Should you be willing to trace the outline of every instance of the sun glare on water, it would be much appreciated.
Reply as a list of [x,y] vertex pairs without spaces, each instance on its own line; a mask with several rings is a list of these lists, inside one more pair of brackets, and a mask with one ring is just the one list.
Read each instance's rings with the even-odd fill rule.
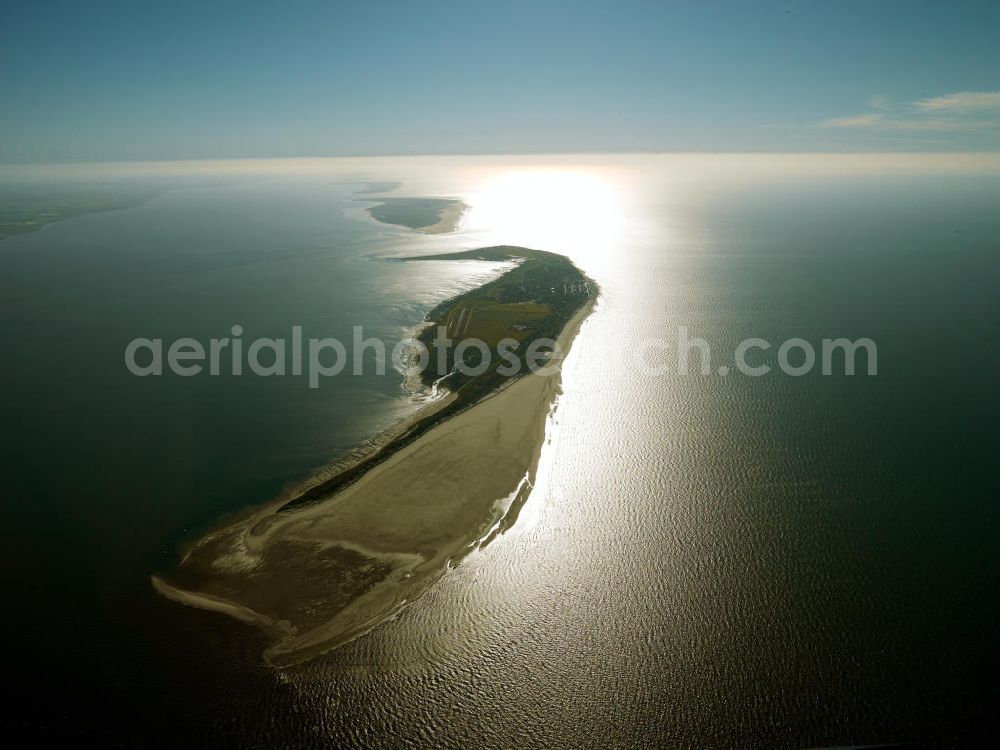
[[486,179],[481,188],[467,196],[472,208],[462,227],[489,244],[514,244],[562,253],[588,264],[598,264],[609,257],[620,242],[624,221],[622,195],[614,180],[596,171],[568,169],[528,169],[510,170]]

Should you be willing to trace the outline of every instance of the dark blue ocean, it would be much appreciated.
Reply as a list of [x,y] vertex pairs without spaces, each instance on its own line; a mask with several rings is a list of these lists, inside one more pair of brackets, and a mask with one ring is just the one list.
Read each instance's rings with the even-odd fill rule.
[[[151,192],[131,207],[76,216],[0,242],[2,548],[8,681],[1,731],[131,747],[587,747],[798,748],[909,742],[945,747],[987,746],[996,734],[995,641],[998,594],[998,283],[1000,279],[1000,166],[973,157],[643,157],[386,159],[81,170],[73,185]],[[566,253],[602,286],[601,300],[573,345],[537,484],[515,528],[463,562],[395,619],[345,647],[300,667],[275,672],[260,663],[265,638],[241,623],[157,598],[147,577],[171,566],[184,540],[314,474],[420,406],[397,373],[334,376],[312,390],[304,377],[131,375],[122,355],[133,338],[223,337],[238,323],[246,337],[287,337],[293,325],[309,336],[350,339],[353,325],[387,341],[399,340],[434,305],[496,272],[465,263],[393,264],[386,256],[460,250],[500,241]],[[877,342],[878,374],[719,375],[741,340],[761,337],[775,346],[758,354],[773,365],[780,342],[841,337]],[[456,234],[425,235],[371,221],[357,192],[370,180],[400,180],[399,193],[464,198],[472,207]],[[711,374],[652,373],[633,361],[649,339],[673,341],[680,327],[711,344]],[[55,189],[70,177],[10,170],[0,182]]]

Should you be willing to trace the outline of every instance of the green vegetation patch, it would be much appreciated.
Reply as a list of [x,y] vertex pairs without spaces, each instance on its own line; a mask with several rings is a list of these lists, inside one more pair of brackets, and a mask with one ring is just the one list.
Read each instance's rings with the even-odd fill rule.
[[395,198],[379,199],[381,202],[369,208],[368,213],[375,219],[383,223],[395,225],[417,230],[433,226],[441,221],[443,214],[448,208],[461,204],[461,200],[448,198],[404,197]]

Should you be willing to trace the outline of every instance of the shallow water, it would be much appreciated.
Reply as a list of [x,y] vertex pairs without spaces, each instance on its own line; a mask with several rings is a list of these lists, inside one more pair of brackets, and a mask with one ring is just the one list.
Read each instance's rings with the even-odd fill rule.
[[[959,747],[986,735],[994,703],[989,668],[997,593],[995,388],[1000,171],[975,163],[707,156],[409,160],[314,164],[175,185],[139,208],[80,217],[3,242],[2,327],[6,346],[3,467],[9,491],[4,570],[12,604],[6,642],[21,644],[13,665],[29,706],[8,721],[76,735],[76,728],[134,742],[253,746],[472,747],[802,747],[916,740]],[[220,336],[235,322],[257,335],[280,335],[294,324],[331,336],[358,324],[390,339],[472,279],[467,264],[381,264],[381,255],[471,247],[498,241],[568,253],[604,291],[572,351],[539,482],[514,528],[466,560],[391,623],[308,665],[275,674],[258,665],[263,639],[238,623],[159,600],[147,589],[146,574],[166,564],[180,538],[225,513],[266,499],[414,408],[395,377],[336,378],[316,391],[295,378],[133,378],[122,366],[123,345],[134,336]],[[636,346],[650,336],[673,340],[679,325],[711,343],[714,373],[742,339],[870,337],[879,345],[876,377],[650,375],[634,365]],[[367,221],[354,203],[355,179],[403,180],[405,193],[462,196],[473,206],[457,236],[427,237]]]

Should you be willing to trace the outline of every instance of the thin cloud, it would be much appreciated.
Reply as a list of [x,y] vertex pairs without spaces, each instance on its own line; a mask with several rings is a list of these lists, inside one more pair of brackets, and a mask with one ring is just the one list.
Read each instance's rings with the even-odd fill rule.
[[922,99],[893,111],[884,97],[873,97],[872,103],[879,111],[830,119],[821,124],[826,128],[902,131],[950,132],[961,133],[992,131],[1000,129],[1000,91],[990,92],[960,92]]
[[875,110],[886,111],[891,109],[891,104],[889,100],[885,95],[877,94],[871,97],[869,101],[870,106]]
[[884,124],[886,117],[881,113],[870,113],[861,115],[830,119],[824,123],[824,127],[845,128],[863,128],[876,127]]
[[973,110],[981,110],[1000,109],[1000,90],[991,92],[960,92],[921,100],[914,103],[915,108],[923,111],[938,112],[963,112]]

